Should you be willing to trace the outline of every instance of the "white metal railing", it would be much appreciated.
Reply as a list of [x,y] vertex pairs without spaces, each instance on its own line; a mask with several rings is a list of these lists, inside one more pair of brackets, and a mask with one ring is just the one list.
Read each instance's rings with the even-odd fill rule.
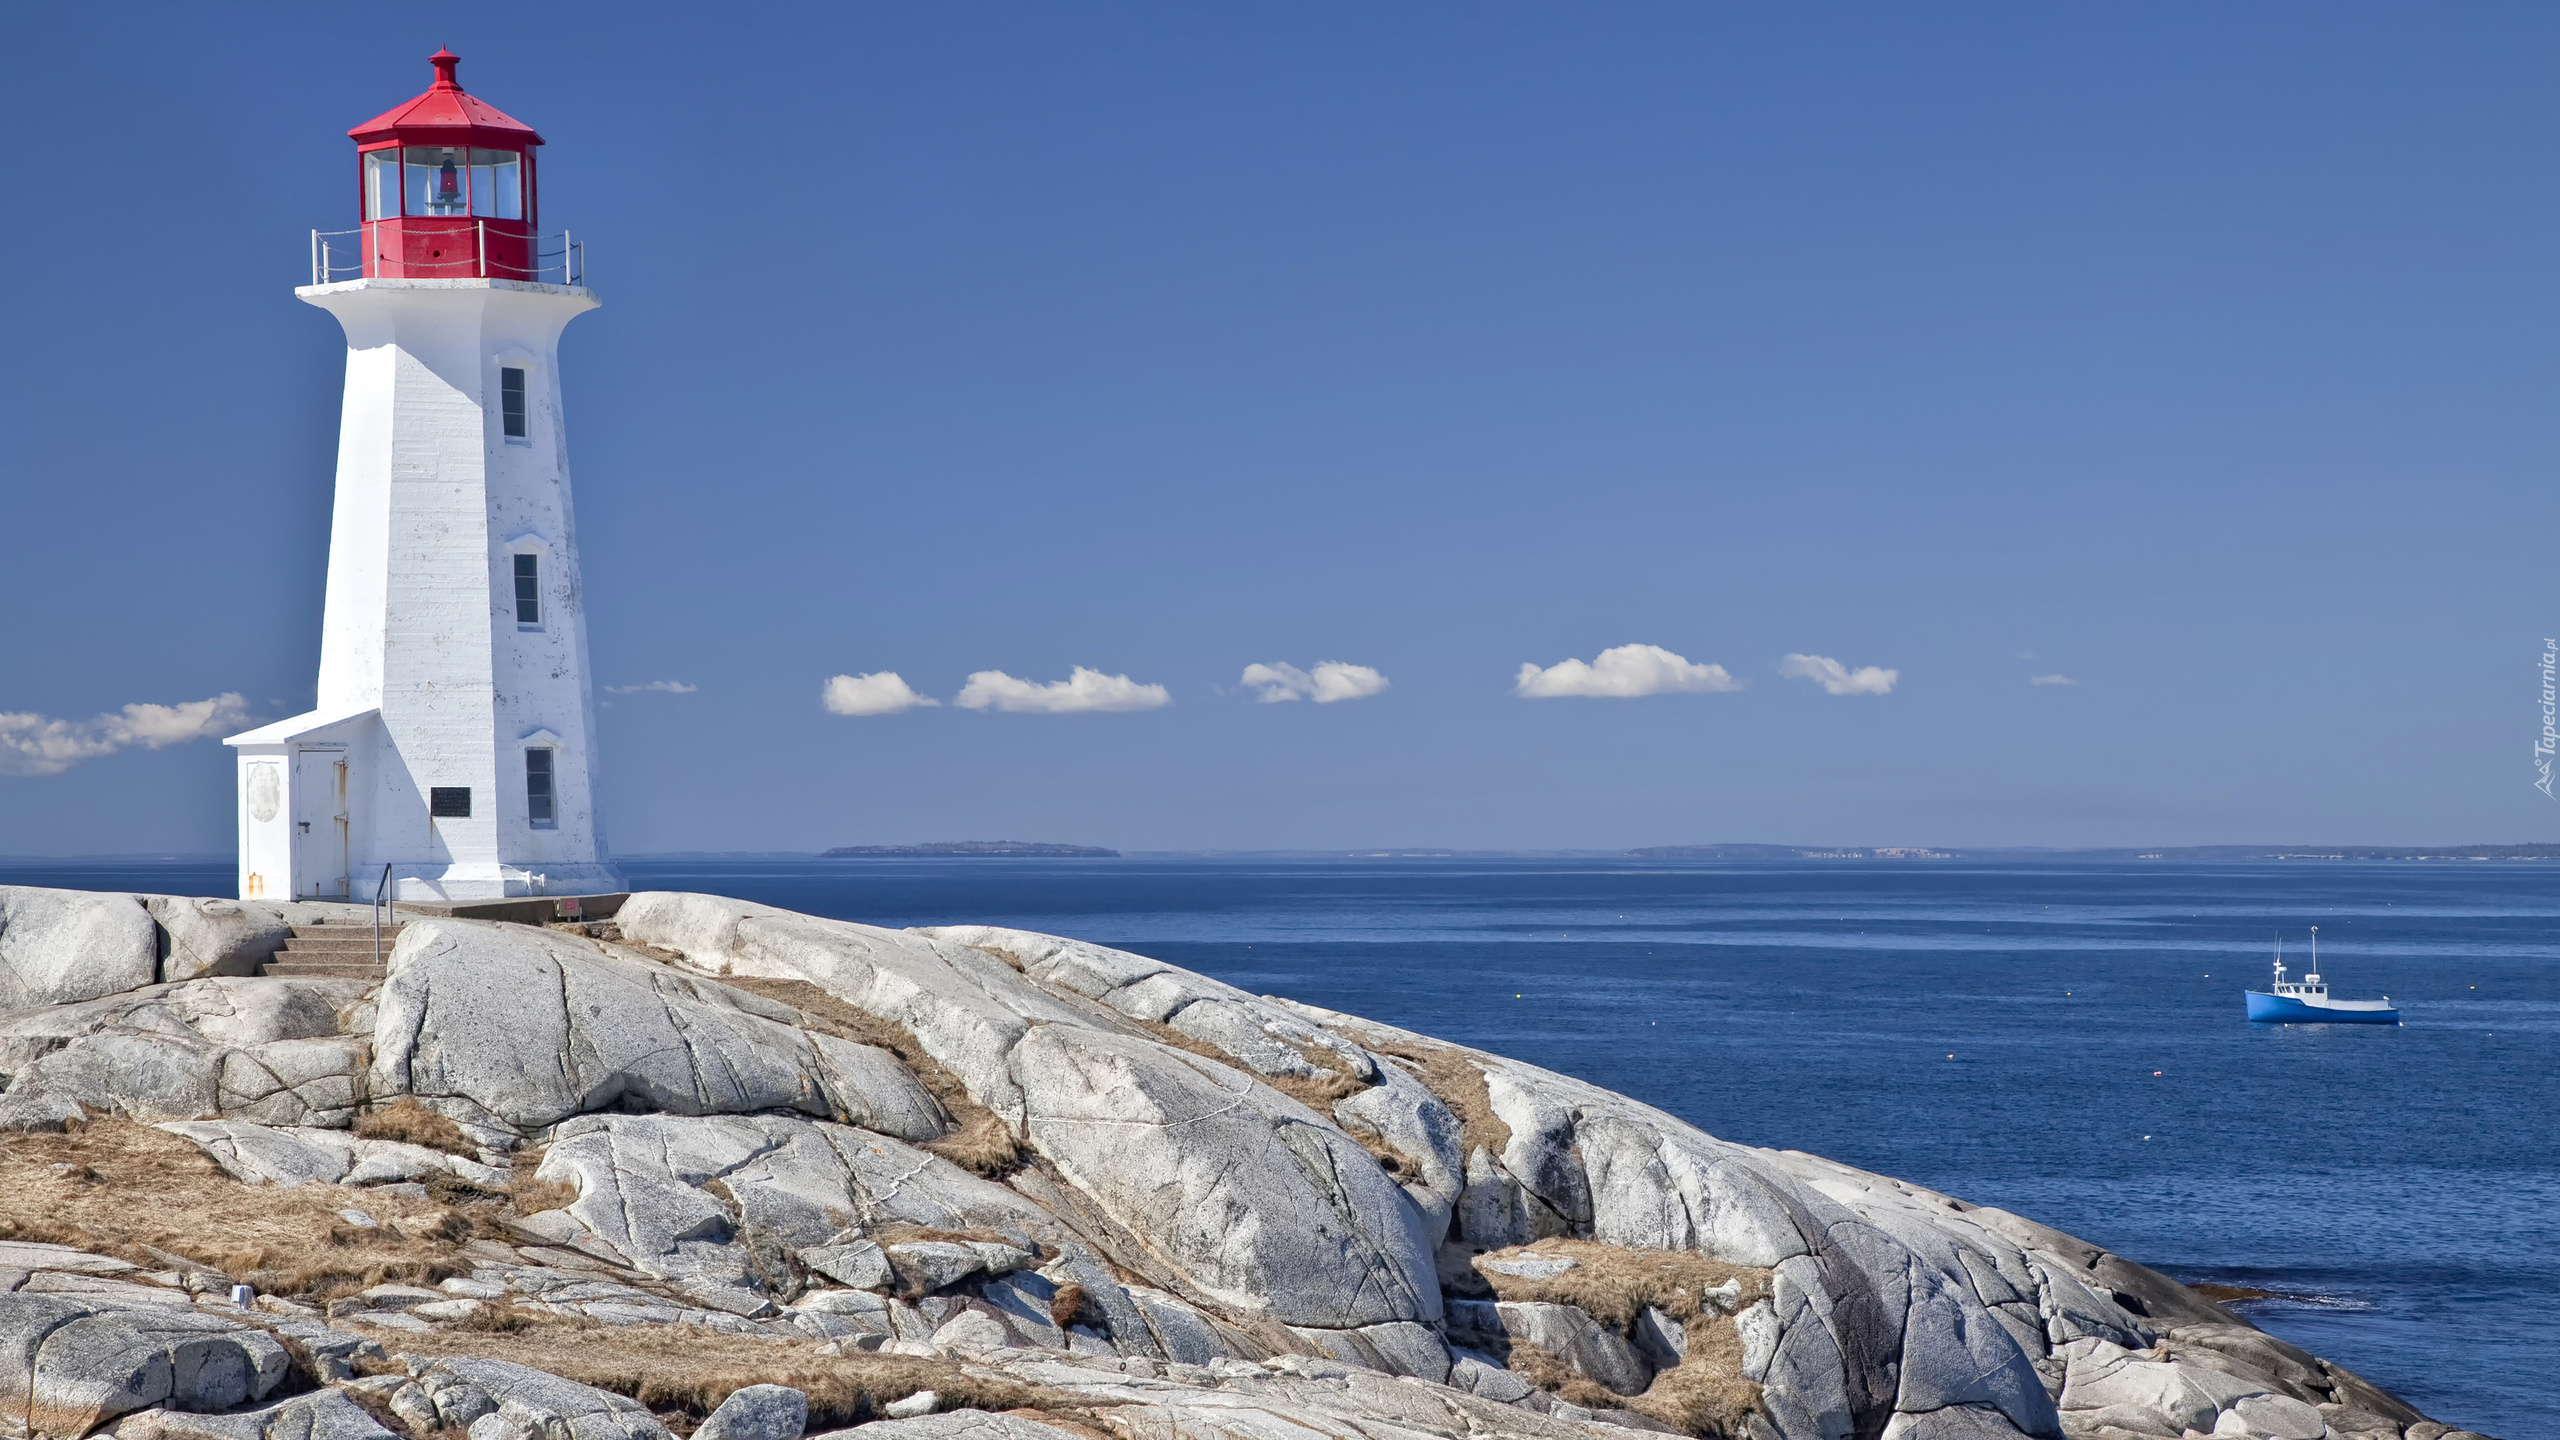
[[[391,261],[412,277],[427,271],[432,278],[493,278],[575,286],[585,283],[584,242],[575,241],[570,231],[521,237],[526,244],[529,264],[520,266],[490,256],[487,225],[478,221],[470,231],[450,231],[456,238],[471,236],[471,254],[454,260],[421,262],[403,259]],[[361,278],[366,275],[366,228],[334,232],[311,231],[311,284],[320,285]]]

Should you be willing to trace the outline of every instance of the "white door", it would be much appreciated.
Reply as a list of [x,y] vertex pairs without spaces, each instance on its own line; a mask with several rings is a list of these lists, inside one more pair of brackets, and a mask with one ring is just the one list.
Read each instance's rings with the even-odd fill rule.
[[347,756],[344,750],[300,750],[293,755],[294,770],[292,788],[294,871],[294,897],[301,899],[345,899],[348,894]]

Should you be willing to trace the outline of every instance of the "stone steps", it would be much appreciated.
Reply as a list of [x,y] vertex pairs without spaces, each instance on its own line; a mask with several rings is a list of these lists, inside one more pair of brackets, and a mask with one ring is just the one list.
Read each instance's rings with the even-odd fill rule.
[[[270,977],[383,979],[383,967],[376,962],[375,933],[371,925],[293,926],[290,939],[262,966],[261,973]],[[381,930],[381,952],[386,958],[404,923],[386,923]]]

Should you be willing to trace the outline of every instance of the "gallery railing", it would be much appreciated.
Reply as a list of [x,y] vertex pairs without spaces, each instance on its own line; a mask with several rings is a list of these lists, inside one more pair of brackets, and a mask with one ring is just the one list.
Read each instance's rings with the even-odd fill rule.
[[[412,278],[462,278],[503,279],[576,286],[585,283],[584,242],[577,242],[567,230],[549,236],[512,234],[502,231],[493,236],[484,220],[438,234],[453,244],[467,246],[468,253],[457,258],[420,260],[403,255],[373,257]],[[367,276],[367,252],[374,242],[368,233],[374,226],[336,232],[311,231],[311,284],[320,285]]]

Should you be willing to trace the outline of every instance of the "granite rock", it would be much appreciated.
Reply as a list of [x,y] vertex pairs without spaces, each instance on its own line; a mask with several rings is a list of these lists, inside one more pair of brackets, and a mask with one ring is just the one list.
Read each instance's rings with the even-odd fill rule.
[[220,1414],[192,1414],[164,1409],[152,1410],[128,1418],[116,1428],[117,1440],[402,1440],[380,1424],[366,1410],[336,1389],[322,1389],[262,1407]]
[[191,897],[145,896],[146,909],[157,927],[158,979],[167,983],[213,976],[251,976],[291,938],[291,925],[273,908],[247,902]]
[[418,1372],[416,1382],[430,1394],[439,1414],[460,1415],[489,1406],[466,1424],[472,1440],[667,1440],[668,1432],[645,1407],[624,1396],[570,1381],[527,1366],[496,1360],[449,1357],[433,1361]]
[[[1590,1440],[1663,1426],[1702,1363],[1748,1440],[2456,1437],[2362,1380],[2265,1334],[2157,1272],[2033,1221],[1808,1155],[1741,1146],[1572,1077],[1320,1008],[1246,993],[1132,952],[989,926],[899,932],[701,895],[635,894],[596,935],[480,921],[413,917],[382,986],[231,976],[289,909],[10,890],[12,1010],[0,1014],[0,1124],[67,1124],[82,1106],[158,1120],[249,1182],[404,1185],[448,1177],[503,1191],[515,1177],[498,1151],[542,1145],[536,1177],[568,1186],[561,1208],[507,1218],[523,1249],[472,1242],[486,1268],[437,1288],[372,1286],[339,1322],[390,1341],[472,1329],[502,1302],[591,1324],[599,1347],[639,1326],[806,1340],[952,1367],[865,1433],[1055,1440],[1088,1424],[1175,1440]],[[178,1280],[52,1246],[0,1245],[0,1331],[24,1349],[17,1413],[68,1435],[126,1413],[133,1434],[200,1440],[376,1440],[362,1413],[306,1396],[251,1411],[283,1368],[276,1339],[200,1305]],[[354,1382],[362,1342],[279,1303],[276,1319],[324,1380],[361,1387],[415,1430],[465,1431],[473,1440],[659,1440],[661,1424],[632,1400],[520,1365],[448,1354]],[[415,1095],[492,1149],[477,1160],[346,1133],[355,1108]],[[791,1440],[806,1423],[787,1388],[747,1385],[701,1426],[711,1440]],[[62,960],[94,942],[115,963],[140,934],[150,959],[69,1000],[22,999],[94,968]],[[993,1381],[1028,1386],[1072,1421],[946,1407]],[[1613,1291],[1685,1272],[1694,1294]]]
[[195,1141],[232,1178],[255,1184],[330,1183],[357,1186],[417,1182],[445,1174],[489,1190],[503,1190],[510,1179],[506,1171],[439,1150],[408,1143],[355,1137],[342,1131],[305,1127],[282,1128],[228,1120],[160,1123],[159,1128]]
[[137,897],[115,893],[0,886],[0,1013],[89,1000],[147,986],[158,979],[158,932],[148,911]]
[[759,1384],[734,1390],[694,1432],[694,1440],[799,1440],[806,1427],[808,1404],[805,1392],[781,1385]]
[[581,1114],[618,1108],[697,1116],[788,1109],[919,1140],[941,1135],[948,1119],[915,1078],[881,1051],[798,1028],[788,1007],[644,963],[581,937],[484,921],[411,921],[392,954],[373,1032],[374,1093],[462,1101],[473,1112],[529,1132]]
[[150,1121],[234,1115],[271,1124],[344,1125],[352,1116],[361,1085],[365,1041],[342,1031],[342,1017],[370,988],[362,981],[217,976],[169,984],[152,983],[111,996],[0,1015],[0,1073],[9,1074],[8,1100],[68,1105]]
[[283,1379],[288,1364],[285,1350],[265,1332],[186,1308],[157,1305],[128,1306],[97,1298],[25,1293],[0,1294],[0,1428],[22,1437],[77,1437],[118,1416],[158,1405],[192,1411],[223,1410],[263,1397]]

